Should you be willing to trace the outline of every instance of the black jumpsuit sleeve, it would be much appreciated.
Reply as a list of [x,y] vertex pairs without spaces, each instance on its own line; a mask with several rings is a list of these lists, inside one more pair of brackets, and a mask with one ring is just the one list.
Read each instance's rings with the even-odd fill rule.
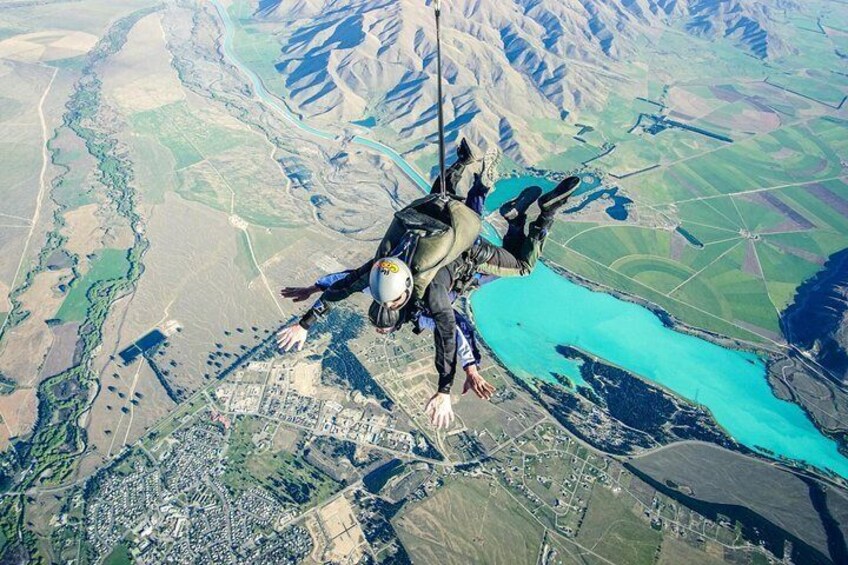
[[370,260],[358,268],[349,272],[346,276],[329,286],[305,315],[300,319],[299,324],[305,329],[309,329],[323,316],[330,310],[330,303],[344,300],[352,294],[363,290],[368,287],[370,271],[374,261]]
[[449,270],[443,267],[429,285],[425,298],[426,304],[435,323],[434,337],[435,343],[435,366],[439,377],[438,386],[438,393],[449,393],[453,382],[457,363],[456,356],[456,322],[449,294],[452,283],[452,278]]

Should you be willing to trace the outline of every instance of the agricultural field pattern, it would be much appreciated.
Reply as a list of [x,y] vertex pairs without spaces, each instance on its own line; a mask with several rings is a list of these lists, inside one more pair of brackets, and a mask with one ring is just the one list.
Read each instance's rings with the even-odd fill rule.
[[438,383],[432,335],[407,330],[378,335],[368,322],[368,297],[356,294],[318,320],[302,350],[280,351],[275,337],[309,308],[280,294],[282,287],[308,287],[321,277],[357,267],[372,258],[395,212],[426,193],[439,172],[436,26],[432,1],[420,0],[3,0],[0,11],[0,563],[679,564],[848,563],[848,5],[842,0],[442,0],[441,11],[444,129],[448,164],[463,137],[474,154],[459,190],[467,192],[487,150],[499,149],[498,177],[485,202],[482,237],[498,243],[508,227],[498,208],[530,185],[549,190],[571,175],[582,182],[556,217],[533,275],[487,282],[453,303],[473,323],[480,346],[480,373],[496,390],[489,401],[463,392],[461,370],[451,393],[456,418],[447,429],[435,429],[423,409]]

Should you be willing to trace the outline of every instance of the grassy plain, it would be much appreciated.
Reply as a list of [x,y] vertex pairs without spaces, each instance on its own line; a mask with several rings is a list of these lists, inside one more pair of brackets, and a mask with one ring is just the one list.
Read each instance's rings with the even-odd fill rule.
[[[141,135],[154,140],[169,152],[172,171],[156,182],[172,186],[181,197],[201,203],[213,209],[227,213],[236,213],[252,224],[268,227],[289,227],[302,223],[295,220],[291,213],[291,203],[284,191],[285,182],[278,167],[264,159],[257,159],[255,155],[269,155],[269,145],[257,135],[195,97],[189,97],[189,101],[176,102],[157,108],[134,114],[132,120],[134,129]],[[154,146],[144,143],[141,150],[148,153],[155,152]]]
[[[682,444],[634,459],[634,466],[661,483],[680,485],[683,492],[694,492],[697,499],[709,502],[737,505],[748,508],[789,532],[826,555],[827,551],[827,535],[823,529],[818,511],[811,502],[809,486],[796,476],[764,462],[708,444]],[[827,496],[827,512],[834,516],[848,516],[848,502],[841,496]]]
[[[185,86],[171,62],[175,56],[165,42],[184,43],[183,28],[191,29],[194,10],[175,10],[170,17],[158,13],[145,17],[130,31],[125,47],[111,59],[103,84],[105,100],[122,112],[127,128],[121,135],[134,166],[139,208],[146,217],[145,236],[151,245],[144,258],[145,273],[131,299],[116,304],[104,328],[104,348],[95,365],[104,375],[120,374],[117,390],[126,393],[135,376],[136,366],[125,368],[109,358],[156,325],[171,319],[179,322],[184,330],[158,361],[169,373],[168,379],[174,389],[190,392],[206,383],[206,357],[217,341],[231,351],[252,345],[250,337],[232,331],[237,327],[255,325],[264,330],[277,324],[281,313],[251,258],[243,231],[231,214],[239,215],[249,223],[249,234],[272,231],[262,248],[272,255],[284,250],[295,237],[285,237],[293,230],[260,227],[249,222],[266,221],[275,226],[294,218],[291,197],[279,188],[284,179],[268,142],[260,130],[249,128],[230,114],[225,104]],[[131,438],[162,415],[160,408],[144,401],[133,409]],[[115,410],[123,403],[105,399],[98,399],[98,414],[107,415],[107,404]],[[91,435],[102,438],[105,418],[91,419]],[[144,377],[138,381],[157,399],[158,382]],[[120,430],[122,439],[129,418],[124,418]],[[200,58],[204,51],[191,55]]]
[[[52,123],[53,104],[43,99],[54,85],[55,77],[52,69],[39,65],[15,62],[0,57],[0,290],[3,294],[0,310],[13,313],[8,323],[3,323],[0,336],[7,332],[8,327],[19,323],[25,315],[22,308],[14,308],[10,301],[24,290],[28,271],[37,259],[43,234],[44,215],[36,210],[40,194],[44,195],[41,172],[45,157],[43,147],[45,132],[41,125],[41,116],[45,118],[45,123]],[[4,343],[0,343],[0,371],[6,370],[8,376],[22,380],[27,373],[33,373],[36,366],[24,364]],[[31,327],[21,333],[38,339],[45,329],[42,324],[40,328]],[[43,357],[44,351],[35,352],[31,346],[28,351],[36,358]],[[15,365],[23,371],[9,372],[9,365]],[[32,226],[34,219],[39,225]]]
[[676,539],[672,536],[667,536],[663,539],[659,557],[657,561],[657,565],[677,565],[681,564],[694,565],[722,565],[725,561],[693,548],[682,541]]
[[413,561],[427,563],[463,564],[472,563],[535,563],[542,541],[543,529],[500,485],[477,479],[464,479],[450,482],[442,489],[422,502],[407,507],[394,519],[393,524]]
[[629,499],[622,495],[617,496],[598,484],[593,491],[590,504],[577,536],[577,542],[614,563],[626,563],[632,565],[646,565],[654,563],[662,538],[662,533],[652,529],[648,523],[642,520],[635,514],[627,503]]
[[185,101],[171,103],[159,108],[137,113],[133,115],[133,126],[139,133],[156,136],[161,144],[170,151],[177,169],[183,169],[204,160],[204,155],[220,153],[236,146],[241,140],[230,131],[215,124],[208,123],[194,115]]
[[108,457],[120,452],[124,445],[132,444],[158,421],[167,417],[176,406],[156,377],[146,360],[141,359],[129,367],[119,368],[102,374],[100,393],[92,406],[88,430],[88,439],[93,449],[81,460],[80,471],[83,475],[97,467]]

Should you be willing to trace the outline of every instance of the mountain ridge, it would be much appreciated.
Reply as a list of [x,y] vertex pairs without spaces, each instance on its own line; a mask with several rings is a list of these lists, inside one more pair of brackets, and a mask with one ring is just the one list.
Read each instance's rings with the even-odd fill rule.
[[[572,0],[562,3],[555,0],[518,0],[496,4],[470,0],[450,3],[443,11],[443,63],[446,86],[446,132],[449,142],[457,138],[460,129],[479,147],[496,138],[511,159],[522,166],[532,163],[555,149],[550,141],[526,127],[525,108],[530,107],[538,117],[557,118],[581,110],[602,110],[611,93],[622,87],[621,65],[632,65],[639,43],[668,30],[711,41],[731,41],[756,59],[769,59],[790,52],[785,42],[771,31],[772,9],[766,2],[749,0]],[[349,123],[369,113],[379,113],[379,122],[405,139],[427,144],[433,143],[434,96],[421,93],[425,86],[435,89],[436,57],[432,7],[417,1],[385,2],[381,0],[361,0],[341,5],[335,0],[299,0],[290,5],[275,0],[260,2],[253,16],[265,24],[282,24],[279,58],[274,62],[285,84],[287,98],[304,116]],[[777,0],[773,9],[788,10],[798,6],[793,0]]]

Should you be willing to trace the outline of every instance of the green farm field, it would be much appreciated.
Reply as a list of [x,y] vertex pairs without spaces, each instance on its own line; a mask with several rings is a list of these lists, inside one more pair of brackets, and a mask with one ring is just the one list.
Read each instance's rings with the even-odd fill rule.
[[[635,171],[650,165],[657,168],[620,180],[618,184],[633,201],[638,220],[624,223],[597,220],[597,215],[566,217],[556,225],[545,256],[553,263],[601,285],[646,299],[664,308],[686,324],[746,341],[780,343],[779,313],[792,303],[797,287],[821,268],[829,255],[848,246],[848,181],[844,166],[848,152],[848,122],[832,116],[820,115],[795,120],[769,132],[742,133],[734,143],[720,143],[710,140],[698,149],[690,141],[707,138],[696,133],[671,129],[653,136],[637,135],[621,144],[622,148],[595,163],[609,172]],[[710,91],[687,86],[672,98],[693,114],[705,113],[702,127],[710,128],[709,121],[723,108],[742,115],[750,110],[743,87],[724,104],[708,98]],[[676,157],[667,141],[689,139]],[[676,227],[683,228],[690,238],[685,237]]]
[[99,283],[120,278],[126,274],[130,266],[126,250],[114,249],[104,249],[91,259],[90,267],[86,273],[72,284],[69,291],[55,317],[63,322],[80,321],[85,319],[87,312],[93,301],[90,293],[93,287]]
[[141,137],[135,144],[140,155],[149,157],[164,166],[145,168],[146,190],[152,203],[161,202],[165,192],[171,188],[184,199],[197,202],[217,211],[238,215],[254,225],[265,227],[290,227],[301,224],[293,215],[284,180],[280,180],[279,170],[269,167],[267,161],[254,158],[269,153],[269,145],[254,132],[242,126],[235,126],[238,122],[211,110],[206,103],[192,99],[133,114],[132,119],[133,128]]

